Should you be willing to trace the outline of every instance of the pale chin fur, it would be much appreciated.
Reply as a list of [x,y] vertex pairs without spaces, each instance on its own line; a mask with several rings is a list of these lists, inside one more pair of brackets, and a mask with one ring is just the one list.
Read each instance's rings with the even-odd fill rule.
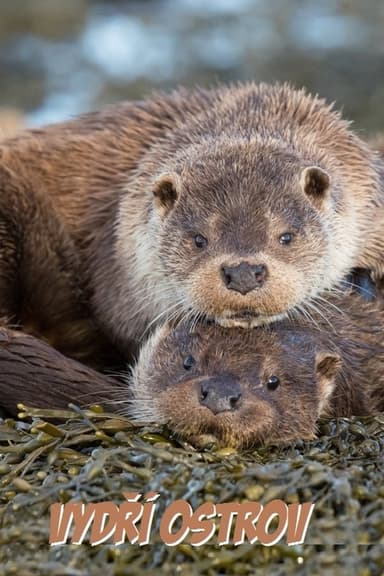
[[225,328],[230,328],[237,327],[245,329],[250,329],[261,326],[269,324],[285,318],[289,311],[282,313],[268,316],[262,315],[248,319],[235,318],[231,318],[223,316],[221,317],[217,316],[214,318],[214,322],[219,325]]

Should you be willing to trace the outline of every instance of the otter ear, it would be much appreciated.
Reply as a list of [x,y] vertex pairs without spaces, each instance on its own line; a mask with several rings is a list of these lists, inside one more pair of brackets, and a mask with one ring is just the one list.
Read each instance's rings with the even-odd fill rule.
[[341,357],[336,354],[322,351],[316,354],[315,364],[319,390],[319,410],[318,414],[321,415],[323,411],[327,408],[328,400],[335,388],[335,383],[336,377],[341,369],[342,365]]
[[301,186],[304,192],[308,197],[317,207],[321,207],[328,195],[330,184],[330,179],[328,174],[322,168],[315,166],[309,166],[304,169],[301,174],[300,181]]
[[175,174],[168,174],[168,173],[160,176],[155,182],[153,188],[154,203],[161,216],[166,216],[173,208],[179,196],[179,177]]

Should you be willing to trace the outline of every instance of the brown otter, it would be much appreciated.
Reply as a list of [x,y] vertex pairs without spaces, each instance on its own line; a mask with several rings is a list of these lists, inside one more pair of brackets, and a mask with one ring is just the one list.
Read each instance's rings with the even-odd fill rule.
[[84,407],[101,402],[106,408],[113,408],[112,401],[118,397],[121,389],[118,380],[100,373],[72,359],[68,358],[55,350],[48,344],[22,332],[8,329],[0,328],[0,407],[5,409],[12,416],[17,416],[19,411],[17,407],[19,403],[40,408],[53,408],[66,409],[71,402]]
[[[69,356],[99,369],[110,368],[121,365],[122,358],[95,323],[81,281],[81,261],[72,239],[54,211],[50,210],[46,201],[33,192],[29,183],[0,165],[0,321],[2,328],[17,328],[48,341],[53,346]],[[130,356],[127,348],[126,357]]]
[[[383,257],[381,163],[373,151],[349,130],[349,125],[322,100],[285,85],[250,84],[217,87],[211,90],[178,90],[167,95],[158,93],[144,102],[117,105],[47,129],[28,131],[0,146],[0,314],[8,317],[22,329],[44,337],[67,354],[84,351],[84,360],[93,365],[95,354],[85,352],[94,335],[92,322],[124,352],[130,339],[138,340],[149,326],[177,314],[197,319],[207,315],[223,325],[248,327],[270,322],[300,309],[308,310],[320,292],[334,286],[353,265],[380,269]],[[67,330],[68,326],[76,326],[79,317],[84,330]],[[40,219],[37,234],[32,227]],[[45,239],[41,252],[41,233]]]
[[[315,417],[325,406],[324,394],[328,395],[329,383],[325,378],[324,367],[329,371],[339,365],[339,356],[335,355],[335,344],[331,345],[332,352],[316,354],[316,372],[318,377],[311,393],[308,379],[311,374],[303,371],[302,353],[313,343],[312,354],[318,347],[322,349],[327,332],[318,333],[320,318],[313,317],[311,330],[298,321],[297,325],[271,324],[271,330],[256,328],[247,334],[240,330],[213,329],[208,325],[201,324],[196,333],[190,333],[185,325],[174,332],[169,324],[159,329],[144,347],[135,370],[132,389],[122,382],[125,378],[122,372],[120,381],[100,373],[63,355],[48,344],[21,331],[0,327],[0,417],[4,407],[9,415],[17,416],[19,403],[42,408],[66,408],[71,401],[84,407],[94,403],[101,403],[113,412],[133,399],[132,412],[136,419],[141,412],[151,420],[159,413],[161,422],[167,419],[167,405],[164,401],[164,369],[169,366],[170,378],[167,383],[173,383],[177,362],[170,364],[170,344],[174,355],[176,349],[182,355],[182,349],[192,351],[206,347],[204,358],[209,370],[216,369],[217,354],[220,354],[219,374],[209,382],[226,394],[232,386],[243,386],[244,382],[236,383],[220,366],[242,367],[247,378],[253,378],[264,349],[278,351],[281,335],[287,336],[287,330],[291,330],[288,340],[293,345],[288,361],[295,382],[289,391],[290,397],[305,408],[295,422],[297,433],[305,435],[314,430]],[[352,338],[349,344],[354,354],[361,348],[365,351],[361,359],[370,358],[369,350],[379,351],[376,325],[383,313],[378,311],[375,325],[372,318],[376,310],[382,309],[382,299],[368,273],[360,269],[345,279],[344,292],[357,293],[367,302],[375,302],[356,313],[357,303],[345,294],[342,303],[329,301],[328,317],[320,310],[321,321],[327,329],[338,315],[335,327],[341,328],[339,335],[347,330],[352,320],[357,318],[362,326],[363,338],[358,341]],[[342,391],[341,409],[336,403],[327,413],[336,415],[353,413],[358,408],[360,413],[371,412],[377,404],[383,407],[384,395],[380,390],[380,380],[376,385],[351,396],[349,387]],[[210,393],[205,405],[214,411],[215,401],[224,409],[227,398]],[[194,358],[187,354],[183,362],[184,370],[192,370]],[[195,419],[192,410],[188,417],[192,417],[191,432],[195,430],[193,422],[199,422],[200,414],[197,410]],[[350,362],[350,353],[346,347],[343,353],[343,362]],[[258,401],[256,395],[246,407],[251,411]],[[285,346],[281,355],[282,364],[287,364]],[[244,418],[241,412],[234,420],[235,425]],[[367,395],[367,391],[376,390],[377,397]],[[234,349],[227,355],[224,350],[233,345]],[[192,405],[196,400],[192,385]],[[370,365],[368,374],[373,377],[373,371]],[[355,323],[353,335],[360,327]],[[284,418],[293,416],[286,410]],[[186,398],[190,397],[190,390],[186,389]],[[250,346],[252,358],[247,357]],[[358,372],[353,377],[359,378],[362,373]],[[283,396],[282,407],[288,399]],[[331,342],[324,345],[329,351]],[[153,370],[150,382],[147,375]],[[348,368],[355,370],[355,362]],[[188,380],[185,385],[190,388],[191,384]],[[235,349],[240,345],[240,353]]]
[[25,119],[22,113],[17,108],[12,108],[0,107],[0,139],[4,139],[8,137],[14,136],[17,132],[25,128]]
[[129,388],[134,400],[128,401],[124,411],[137,419],[167,424],[177,434],[194,442],[200,434],[215,437],[222,444],[243,448],[256,444],[314,438],[319,416],[342,417],[371,414],[384,410],[384,348],[383,343],[384,307],[377,302],[364,302],[354,294],[330,298],[328,310],[313,311],[310,319],[293,322],[286,320],[252,330],[228,329],[212,325],[180,325],[175,329],[169,324],[159,327],[142,348],[137,365],[132,372]]

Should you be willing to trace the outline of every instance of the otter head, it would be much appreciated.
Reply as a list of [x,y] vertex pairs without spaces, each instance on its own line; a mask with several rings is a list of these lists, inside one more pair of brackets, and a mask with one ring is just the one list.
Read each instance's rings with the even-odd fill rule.
[[340,365],[338,354],[320,349],[305,330],[276,327],[269,329],[257,328],[247,331],[200,325],[191,332],[185,324],[175,329],[166,324],[158,328],[143,347],[136,366],[133,370],[130,386],[133,398],[128,409],[129,415],[137,419],[165,424],[178,435],[196,443],[201,435],[215,437],[220,444],[242,448],[269,442],[283,442],[300,438],[314,438],[317,417],[326,411]]
[[354,249],[343,231],[344,246],[340,245],[342,235],[338,229],[339,191],[338,186],[323,167],[301,159],[276,145],[248,141],[234,144],[230,142],[195,147],[174,161],[174,165],[157,176],[152,186],[152,220],[154,233],[153,248],[156,252],[158,276],[156,281],[165,283],[163,291],[171,295],[168,306],[179,307],[184,313],[211,318],[223,326],[250,327],[271,322],[293,311],[300,311],[319,292],[334,285],[351,266],[350,256]]

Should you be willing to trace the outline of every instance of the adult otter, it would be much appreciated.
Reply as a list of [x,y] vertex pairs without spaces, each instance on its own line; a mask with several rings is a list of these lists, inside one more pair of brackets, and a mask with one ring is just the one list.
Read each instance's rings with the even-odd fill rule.
[[[0,236],[0,314],[27,331],[44,337],[70,356],[88,348],[94,337],[93,324],[124,353],[130,340],[138,340],[149,326],[174,314],[199,318],[207,315],[223,325],[248,327],[273,321],[298,309],[306,310],[322,291],[334,286],[353,265],[381,269],[383,257],[381,163],[373,151],[350,131],[347,123],[322,100],[285,85],[242,84],[206,90],[178,90],[168,95],[158,94],[144,102],[117,105],[66,123],[24,133],[0,146]],[[62,328],[76,323],[79,316],[84,329],[72,332]],[[85,361],[94,366],[96,353],[85,353]],[[26,279],[26,261],[36,259]],[[41,237],[44,241],[44,257],[40,257]],[[65,291],[57,288],[64,277]]]
[[294,323],[287,320],[251,330],[231,329],[210,325],[180,326],[175,329],[168,324],[158,328],[143,347],[129,382],[124,412],[140,420],[166,424],[177,434],[194,442],[201,434],[215,437],[222,444],[243,448],[262,443],[290,441],[296,439],[310,439],[315,436],[317,419],[321,416],[338,417],[373,414],[384,410],[384,350],[383,341],[384,307],[376,302],[364,302],[355,295],[334,296],[330,301],[331,309],[312,313],[312,318]]
[[[65,354],[99,370],[122,365],[122,357],[98,327],[90,310],[89,303],[81,278],[81,259],[74,242],[55,211],[50,209],[47,200],[34,193],[31,183],[0,165],[0,328],[10,329],[10,339],[14,338],[11,329],[18,329],[43,339]],[[127,343],[124,357],[129,358],[130,350]]]

